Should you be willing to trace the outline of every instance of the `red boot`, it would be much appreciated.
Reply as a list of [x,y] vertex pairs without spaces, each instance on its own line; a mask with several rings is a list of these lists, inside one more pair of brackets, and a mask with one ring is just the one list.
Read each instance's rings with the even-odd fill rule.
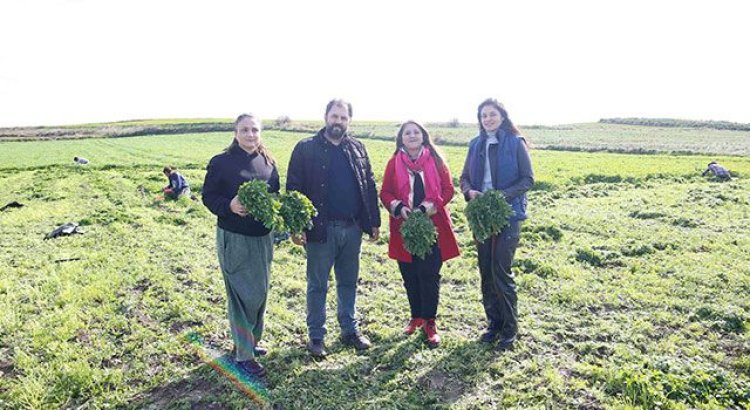
[[405,334],[410,335],[414,333],[418,328],[422,328],[424,326],[425,320],[421,318],[412,318],[404,330]]
[[436,328],[435,319],[427,319],[423,327],[426,338],[427,339],[427,343],[430,348],[435,348],[439,345],[441,340]]

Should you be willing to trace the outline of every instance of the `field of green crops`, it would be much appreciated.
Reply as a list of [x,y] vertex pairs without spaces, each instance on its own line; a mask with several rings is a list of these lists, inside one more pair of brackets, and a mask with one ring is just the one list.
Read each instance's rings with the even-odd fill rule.
[[[691,154],[750,155],[750,131],[736,131],[701,128],[681,128],[594,123],[583,123],[549,127],[545,126],[537,126],[521,127],[521,131],[535,147],[571,151],[587,151],[591,152],[602,151],[632,153],[666,153]],[[477,132],[476,125],[464,125],[454,128],[441,124],[429,124],[432,136],[439,142],[455,145],[465,145]],[[363,135],[390,140],[397,130],[397,124],[375,123],[365,123],[354,127],[354,132]]]
[[[746,156],[750,155],[750,131],[734,130],[720,130],[707,128],[650,126],[601,123],[581,123],[556,126],[521,126],[522,131],[534,147],[568,151],[635,153],[663,153]],[[158,120],[140,120],[58,127],[0,128],[0,140],[72,139],[98,137],[112,137],[209,132],[231,130],[231,119],[162,119]],[[476,125],[471,124],[427,123],[434,140],[441,144],[464,146],[476,133]],[[398,128],[398,122],[376,121],[354,122],[351,131],[354,135],[371,139],[392,140]],[[285,131],[314,132],[322,126],[322,121],[291,121],[284,123],[264,121],[265,127]]]
[[[304,251],[287,241],[276,246],[264,341],[271,353],[261,360],[270,372],[269,407],[334,409],[391,408],[622,408],[750,408],[750,163],[747,139],[729,131],[711,131],[702,139],[694,129],[687,139],[678,128],[651,133],[643,126],[644,140],[615,136],[627,126],[602,125],[602,130],[577,131],[579,143],[600,141],[614,151],[622,145],[649,152],[658,143],[668,151],[695,151],[690,155],[651,155],[531,150],[537,182],[529,197],[531,219],[525,224],[515,267],[519,289],[520,339],[515,351],[497,352],[476,341],[484,325],[475,252],[462,211],[466,203],[458,196],[450,206],[463,255],[444,266],[437,324],[444,341],[439,349],[427,349],[421,336],[407,337],[400,332],[408,319],[408,305],[396,264],[387,258],[387,224],[379,242],[364,244],[358,300],[362,329],[373,340],[374,348],[359,354],[337,342],[334,288],[329,292],[329,358],[313,361],[306,351]],[[160,169],[170,163],[182,171],[199,197],[207,160],[231,142],[229,132],[159,136],[0,143],[0,206],[15,200],[26,206],[0,212],[0,408],[256,408],[257,404],[201,359],[185,337],[198,333],[214,351],[230,350],[224,286],[215,252],[215,219],[198,200],[163,201],[159,196],[166,181]],[[283,180],[292,146],[307,134],[264,130],[263,137],[278,161]],[[369,138],[366,143],[378,180],[395,144]],[[733,171],[736,177],[726,184],[699,176],[709,161],[715,159]],[[86,233],[44,241],[44,235],[64,222],[78,222]],[[467,150],[459,145],[443,147],[456,180]],[[90,159],[88,166],[73,166],[74,155]],[[452,141],[469,140],[473,130],[465,130]],[[555,130],[529,129],[533,141],[539,135]],[[735,156],[703,156],[699,152],[719,152]]]

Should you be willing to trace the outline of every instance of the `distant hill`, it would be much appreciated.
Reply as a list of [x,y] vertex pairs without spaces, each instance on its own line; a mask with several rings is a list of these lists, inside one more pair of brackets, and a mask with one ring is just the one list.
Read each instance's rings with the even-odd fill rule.
[[631,118],[606,118],[598,120],[601,123],[614,124],[647,126],[662,127],[702,128],[725,130],[746,131],[750,131],[750,124],[746,123],[739,123],[724,121],[708,121],[688,120],[664,118],[643,118],[633,117]]

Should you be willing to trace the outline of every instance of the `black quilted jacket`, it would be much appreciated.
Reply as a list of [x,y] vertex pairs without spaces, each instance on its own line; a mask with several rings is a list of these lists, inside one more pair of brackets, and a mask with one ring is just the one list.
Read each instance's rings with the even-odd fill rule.
[[[325,203],[327,196],[327,178],[330,161],[330,148],[332,144],[325,139],[322,128],[316,135],[298,142],[292,153],[287,171],[287,180],[286,187],[287,191],[298,191],[306,195],[313,203],[319,213],[317,217],[313,219],[313,228],[305,234],[309,242],[326,242],[327,217],[328,209]],[[381,223],[378,206],[377,189],[368,156],[364,144],[350,136],[346,135],[342,140],[341,145],[354,171],[362,201],[362,205],[357,219],[363,231],[370,234],[373,227],[379,227]]]

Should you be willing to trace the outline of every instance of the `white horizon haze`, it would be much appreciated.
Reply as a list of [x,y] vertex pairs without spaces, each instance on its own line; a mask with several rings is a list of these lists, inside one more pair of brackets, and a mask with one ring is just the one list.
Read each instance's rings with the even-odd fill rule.
[[750,122],[748,105],[750,62],[745,43],[750,39],[749,6],[739,1],[694,2],[633,0],[629,2],[573,1],[470,1],[444,3],[424,0],[367,2],[325,1],[184,1],[4,0],[0,6],[0,127],[73,124],[152,118],[231,118],[248,110],[270,120],[285,114],[294,120],[322,119],[326,102],[335,96],[349,100],[354,106],[353,120],[476,121],[476,107],[484,98],[493,97],[504,103],[514,122],[525,125],[594,122],[601,118],[638,117]]

